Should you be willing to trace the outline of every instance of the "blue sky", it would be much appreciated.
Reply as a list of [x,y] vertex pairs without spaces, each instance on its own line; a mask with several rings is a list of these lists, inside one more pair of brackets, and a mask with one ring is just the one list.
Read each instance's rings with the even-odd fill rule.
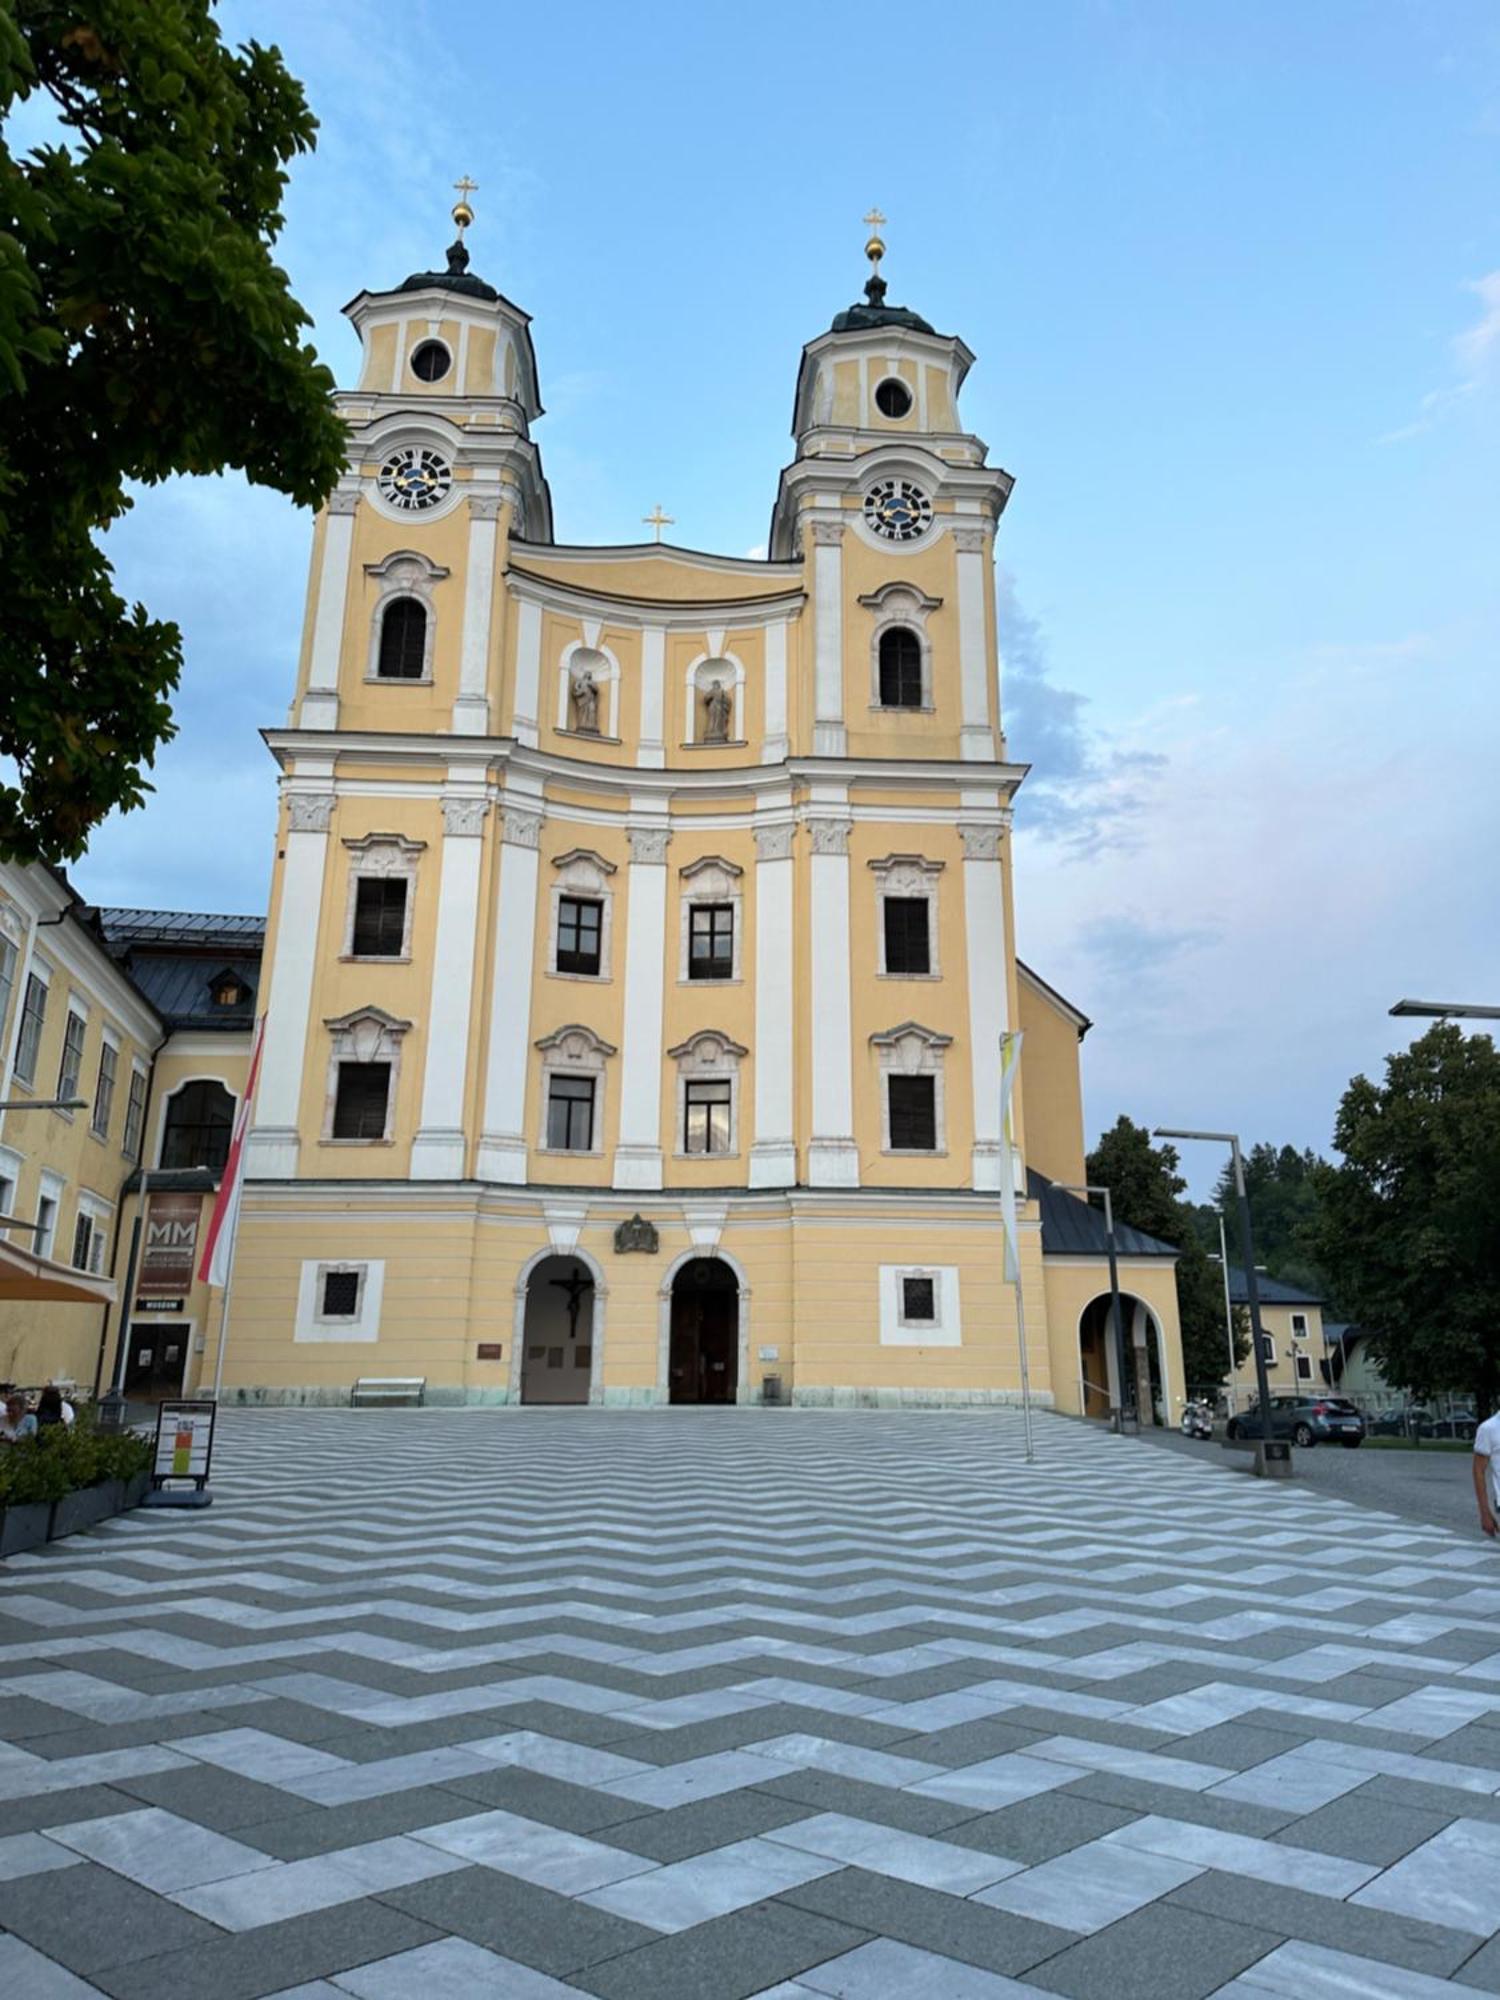
[[[685,543],[743,554],[763,546],[801,345],[859,292],[864,210],[887,212],[891,293],[976,349],[964,416],[1018,480],[999,541],[1010,748],[1033,763],[1017,846],[1021,952],[1098,1022],[1085,1050],[1090,1135],[1119,1113],[1326,1147],[1340,1089],[1404,1038],[1385,1010],[1402,993],[1500,1001],[1495,883],[1500,614],[1500,14],[1485,0],[1229,4],[966,0],[901,14],[849,4],[522,8],[365,0],[235,0],[221,11],[228,34],[279,43],[323,122],[319,151],[296,170],[280,254],[340,380],[357,366],[342,303],[436,260],[457,175],[478,180],[475,268],[533,313],[547,418],[537,427],[563,539],[628,541],[658,499]],[[226,479],[151,492],[111,538],[122,586],[185,627],[188,671],[152,808],[104,828],[75,879],[96,900],[241,910],[262,907],[271,856],[272,771],[255,730],[285,718],[302,610],[309,523],[278,498]]]

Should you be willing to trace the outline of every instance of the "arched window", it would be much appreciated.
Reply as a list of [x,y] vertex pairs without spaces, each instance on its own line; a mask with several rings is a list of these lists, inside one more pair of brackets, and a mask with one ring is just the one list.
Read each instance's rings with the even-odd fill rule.
[[881,707],[921,708],[923,699],[921,646],[917,633],[907,626],[890,626],[881,634],[879,642],[879,696]]
[[391,599],[382,618],[377,671],[378,677],[414,680],[423,678],[425,661],[427,608],[415,597],[401,596]]
[[188,1083],[167,1101],[160,1165],[164,1169],[206,1167],[216,1174],[221,1173],[227,1160],[236,1100],[229,1090],[217,1081],[204,1079]]

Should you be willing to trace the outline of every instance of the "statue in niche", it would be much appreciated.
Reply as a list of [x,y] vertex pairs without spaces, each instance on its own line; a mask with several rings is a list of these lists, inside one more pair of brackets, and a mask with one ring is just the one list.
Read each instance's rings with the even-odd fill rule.
[[708,743],[728,743],[732,711],[732,700],[722,681],[715,679],[705,696],[705,726],[704,741]]
[[576,733],[599,734],[599,690],[591,672],[584,668],[572,678],[571,686],[574,714],[573,726]]

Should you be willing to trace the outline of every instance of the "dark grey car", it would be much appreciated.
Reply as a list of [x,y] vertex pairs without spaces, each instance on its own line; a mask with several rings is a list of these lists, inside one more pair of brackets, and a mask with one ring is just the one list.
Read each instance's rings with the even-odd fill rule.
[[[1270,1403],[1273,1436],[1304,1446],[1335,1441],[1349,1448],[1358,1448],[1366,1434],[1365,1420],[1356,1406],[1345,1398],[1308,1396],[1272,1396]],[[1253,1439],[1263,1435],[1258,1402],[1252,1404],[1226,1424],[1226,1437]]]

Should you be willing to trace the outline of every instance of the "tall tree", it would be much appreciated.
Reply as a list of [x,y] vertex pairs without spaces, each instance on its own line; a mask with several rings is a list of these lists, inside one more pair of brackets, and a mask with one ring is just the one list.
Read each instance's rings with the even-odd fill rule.
[[[0,751],[15,779],[0,785],[0,853],[27,859],[75,857],[108,810],[141,805],[156,747],[174,732],[169,701],[183,664],[179,628],[120,598],[97,537],[130,506],[126,484],[234,469],[311,507],[327,496],[343,464],[345,432],[328,399],[333,380],[299,336],[309,322],[272,257],[289,159],[313,147],[315,121],[276,49],[224,47],[208,0],[97,0],[84,12],[71,0],[4,0],[0,7],[0,566],[6,585],[0,632]],[[17,103],[41,95],[50,101],[57,137],[18,157],[6,144],[6,122]]]
[[[1179,1247],[1176,1279],[1185,1371],[1188,1384],[1195,1389],[1210,1389],[1224,1382],[1229,1372],[1222,1281],[1196,1231],[1192,1207],[1181,1200],[1187,1184],[1178,1171],[1179,1153],[1169,1144],[1153,1145],[1148,1130],[1123,1115],[1102,1136],[1087,1160],[1087,1180],[1110,1187],[1116,1219]],[[1236,1314],[1236,1361],[1242,1361],[1249,1352],[1248,1333]]]
[[1388,1380],[1423,1397],[1435,1391],[1465,1391],[1475,1395],[1482,1415],[1493,1411],[1500,1386],[1500,1053],[1487,1035],[1467,1035],[1455,1024],[1439,1023],[1406,1050],[1388,1058],[1383,1086],[1357,1075],[1341,1101],[1334,1137],[1343,1164],[1320,1169],[1315,1251],[1346,1311],[1373,1334],[1372,1348]]
[[[1253,1217],[1257,1257],[1271,1275],[1326,1297],[1330,1287],[1310,1248],[1319,1204],[1318,1169],[1324,1164],[1313,1150],[1255,1143],[1244,1157],[1245,1179]],[[1235,1195],[1231,1168],[1226,1166],[1216,1186],[1214,1202],[1227,1219],[1232,1245],[1235,1241]]]

